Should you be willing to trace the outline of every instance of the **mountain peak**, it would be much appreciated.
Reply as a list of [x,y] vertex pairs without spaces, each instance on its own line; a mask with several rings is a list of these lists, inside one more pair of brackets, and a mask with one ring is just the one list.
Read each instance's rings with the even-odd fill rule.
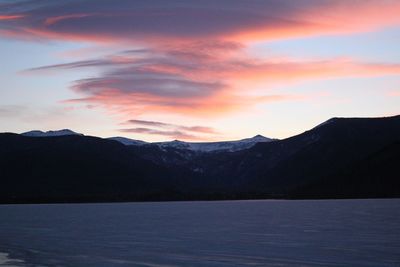
[[255,142],[253,143],[262,142],[268,142],[276,140],[277,139],[268,138],[262,135],[258,134],[250,138],[247,138],[236,141],[239,142]]
[[248,139],[255,140],[263,142],[264,141],[268,141],[273,140],[273,139],[265,137],[265,136],[258,134],[253,137]]

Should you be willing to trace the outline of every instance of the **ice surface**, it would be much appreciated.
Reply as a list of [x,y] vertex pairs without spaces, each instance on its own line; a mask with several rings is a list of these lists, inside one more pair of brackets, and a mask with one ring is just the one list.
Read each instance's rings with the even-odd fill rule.
[[15,266],[69,266],[73,267],[154,266],[201,266],[214,267],[237,266],[348,266],[356,267],[367,266],[400,266],[400,199],[390,200],[334,200],[312,201],[251,201],[183,202],[106,204],[15,205],[0,205],[0,251],[9,254],[8,259],[24,259]]

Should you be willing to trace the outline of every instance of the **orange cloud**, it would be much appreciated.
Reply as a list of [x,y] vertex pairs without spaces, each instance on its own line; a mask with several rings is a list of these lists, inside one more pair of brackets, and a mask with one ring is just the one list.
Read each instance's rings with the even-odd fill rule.
[[0,13],[0,20],[13,20],[18,19],[24,17],[24,15],[1,15]]
[[388,75],[400,75],[400,64],[370,63],[355,62],[354,60],[348,59],[329,59],[331,60],[295,61],[286,60],[268,63],[258,63],[244,67],[226,74],[229,79],[236,79],[240,81],[263,82],[269,83],[280,82],[291,82],[326,79],[346,77],[372,77]]
[[117,90],[109,89],[111,90],[101,90],[89,96],[76,99],[65,100],[64,103],[81,104],[85,105],[91,103],[105,108],[112,113],[119,114],[123,114],[127,116],[137,116],[141,114],[153,115],[162,114],[175,114],[188,115],[196,117],[211,117],[220,116],[229,113],[242,111],[248,109],[258,104],[285,101],[296,101],[302,98],[295,95],[275,95],[253,96],[233,95],[228,91],[219,93],[203,98],[170,98],[144,93],[128,93]]
[[299,8],[299,11],[285,19],[278,21],[272,27],[268,22],[264,24],[260,23],[257,27],[245,27],[229,33],[225,35],[225,39],[245,42],[250,42],[266,40],[272,40],[316,36],[321,35],[344,34],[359,32],[371,31],[390,26],[400,25],[400,1],[334,1],[324,2],[320,1],[320,3],[306,8]]

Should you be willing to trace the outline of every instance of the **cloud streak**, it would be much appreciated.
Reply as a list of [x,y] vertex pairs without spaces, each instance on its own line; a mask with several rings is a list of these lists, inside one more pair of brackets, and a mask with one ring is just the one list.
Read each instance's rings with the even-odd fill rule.
[[218,134],[213,128],[204,126],[186,126],[155,121],[142,120],[132,119],[121,124],[124,125],[129,125],[146,126],[144,127],[138,127],[122,129],[118,131],[125,133],[150,134],[151,135],[165,136],[176,139],[195,140],[206,140],[212,135]]
[[129,120],[123,124],[130,124],[147,126],[154,127],[172,129],[184,131],[188,131],[193,132],[211,134],[216,134],[216,132],[213,128],[209,127],[201,126],[185,126],[174,124],[160,122],[156,121],[152,121],[142,120],[132,119],[134,120]]
[[0,20],[13,20],[18,19],[24,17],[23,15],[0,15]]
[[120,129],[120,132],[127,133],[131,133],[146,134],[162,136],[169,137],[174,139],[195,140],[204,140],[197,136],[180,131],[179,131],[157,130],[148,128],[131,128],[127,129]]

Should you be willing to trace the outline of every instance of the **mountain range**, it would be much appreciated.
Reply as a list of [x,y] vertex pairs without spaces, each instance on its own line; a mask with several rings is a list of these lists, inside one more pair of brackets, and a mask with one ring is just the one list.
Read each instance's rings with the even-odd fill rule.
[[[227,151],[231,151],[231,152],[249,148],[257,143],[262,142],[270,142],[278,139],[273,139],[265,137],[261,135],[257,135],[253,137],[240,140],[233,141],[211,142],[186,142],[178,140],[171,141],[167,142],[156,142],[152,143],[139,140],[132,139],[124,137],[111,137],[106,139],[117,141],[125,145],[146,146],[150,146],[154,145],[163,148],[170,148],[170,147],[184,150],[188,150],[204,152]],[[23,133],[20,135],[31,137],[52,137],[56,136],[77,135],[84,135],[68,129],[61,130],[55,131],[50,131],[44,132],[39,130],[35,130]]]
[[400,116],[379,118],[333,118],[301,134],[281,140],[272,139],[261,136],[236,141],[197,143],[179,141],[151,143],[122,137],[104,138],[86,136],[67,130],[45,132],[33,131],[21,134],[7,133],[0,133],[0,203],[94,202],[107,201],[136,201],[277,198],[351,198],[400,197]]

